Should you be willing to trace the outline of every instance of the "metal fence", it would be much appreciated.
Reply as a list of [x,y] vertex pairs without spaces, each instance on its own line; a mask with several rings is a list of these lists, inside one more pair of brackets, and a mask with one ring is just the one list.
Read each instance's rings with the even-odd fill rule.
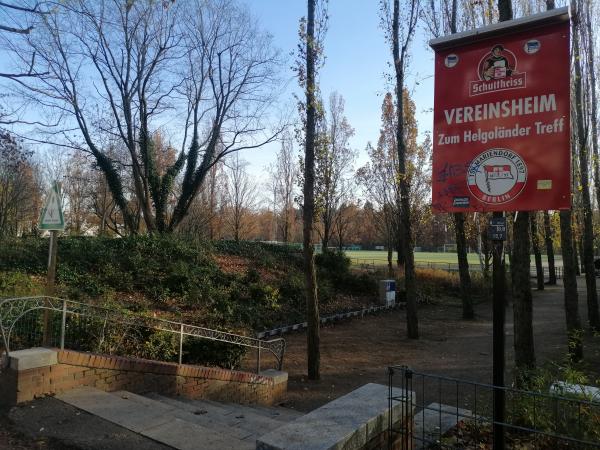
[[[389,382],[389,406],[391,412],[394,402],[402,402],[403,415],[414,406],[414,423],[404,421],[397,429],[391,425],[395,422],[390,418],[388,428],[392,439],[403,443],[403,448],[430,449],[600,449],[600,402],[564,393],[557,395],[549,393],[528,391],[479,383],[448,377],[417,372],[403,366],[393,366],[388,368]],[[506,408],[504,418],[493,418],[494,394],[497,389],[504,396]],[[407,403],[403,397],[394,398],[391,387],[401,387],[404,392],[413,392],[413,398]]]
[[184,351],[184,343],[200,340],[218,342],[238,348],[248,348],[255,349],[257,354],[256,367],[258,373],[261,369],[261,353],[266,352],[272,354],[276,360],[278,370],[282,369],[286,341],[282,338],[263,340],[228,332],[211,329],[134,313],[125,310],[111,309],[65,299],[43,296],[30,297],[9,298],[0,301],[0,330],[2,338],[0,345],[0,355],[3,347],[7,354],[11,351],[43,345],[108,354],[137,357],[182,363],[189,352]]
[[[387,267],[387,260],[382,259],[364,258],[350,258],[353,265],[362,269],[372,270]],[[420,268],[426,268],[438,270],[442,270],[452,272],[458,272],[459,268],[458,263],[446,262],[441,262],[421,261],[415,260],[415,267]],[[563,266],[556,266],[555,269],[556,279],[563,279]],[[481,268],[479,264],[469,264],[469,272],[481,272]],[[530,267],[530,273],[532,277],[536,277],[537,275],[535,264]],[[545,279],[549,277],[549,268],[544,265],[543,270]],[[510,270],[508,265],[506,270]]]

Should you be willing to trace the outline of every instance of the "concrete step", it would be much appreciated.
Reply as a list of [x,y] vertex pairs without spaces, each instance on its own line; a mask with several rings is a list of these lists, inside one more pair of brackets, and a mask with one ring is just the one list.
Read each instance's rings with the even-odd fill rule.
[[236,403],[229,403],[225,402],[221,403],[215,402],[208,400],[202,400],[202,401],[225,409],[231,412],[259,414],[269,418],[270,419],[278,420],[284,423],[290,422],[305,414],[289,408],[285,408],[278,406],[245,405],[241,405]]
[[304,416],[304,413],[288,408],[282,407],[269,407],[257,405],[245,405],[249,408],[260,413],[264,413],[266,416],[276,420],[279,420],[285,423],[295,420],[300,417]]
[[427,448],[431,445],[439,442],[440,439],[447,431],[456,426],[459,421],[466,420],[474,420],[474,416],[470,410],[459,408],[458,409],[454,406],[436,403],[431,403],[420,411],[416,412],[414,416],[414,449],[417,450]]
[[282,421],[271,418],[264,413],[242,405],[220,403],[204,400],[193,400],[180,397],[176,399],[153,393],[146,395],[151,399],[173,406],[183,411],[207,418],[220,428],[225,428],[232,431],[237,429],[240,434],[247,432],[251,434],[243,439],[245,441],[253,440],[276,429],[283,425]]
[[178,419],[193,423],[221,433],[225,433],[240,440],[245,440],[252,443],[255,435],[250,431],[245,430],[238,427],[233,427],[219,419],[221,417],[213,414],[209,414],[206,409],[192,408],[188,408],[186,404],[167,398],[152,398],[135,394],[125,391],[119,391],[111,394],[121,396],[131,401],[157,408],[161,408]]
[[[177,449],[188,450],[203,448],[218,450],[254,450],[256,441],[239,439],[231,432],[225,432],[207,427],[194,422],[177,410],[176,406],[135,395],[127,392],[109,393],[92,388],[80,388],[57,395],[57,399],[149,438]],[[178,417],[185,417],[185,420]]]

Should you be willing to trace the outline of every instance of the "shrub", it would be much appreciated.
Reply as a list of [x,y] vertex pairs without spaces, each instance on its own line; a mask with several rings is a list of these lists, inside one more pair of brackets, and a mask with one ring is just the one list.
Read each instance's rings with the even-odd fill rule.
[[325,300],[333,298],[336,292],[355,294],[362,294],[377,295],[377,282],[374,276],[364,273],[357,275],[350,271],[351,261],[343,252],[329,251],[316,255],[315,261],[318,271],[318,282],[320,291]]
[[183,358],[184,362],[189,364],[210,365],[214,365],[230,369],[235,369],[239,366],[246,352],[246,348],[241,346],[220,342],[190,337],[188,337],[184,340],[183,347]]
[[35,280],[29,275],[18,271],[16,272],[6,272],[0,271],[0,297],[12,297],[36,295],[41,295],[44,290],[44,286],[42,282]]
[[[600,441],[600,403],[590,403],[591,398],[562,391],[557,394],[560,398],[547,395],[551,386],[557,379],[561,379],[570,384],[589,384],[589,380],[586,375],[569,363],[559,368],[558,373],[554,370],[542,369],[516,373],[515,377],[522,387],[533,394],[524,394],[519,391],[510,394],[506,404],[512,404],[511,419],[515,424],[529,428],[534,428],[549,433],[554,433],[592,441]],[[586,401],[580,405],[579,401]]]

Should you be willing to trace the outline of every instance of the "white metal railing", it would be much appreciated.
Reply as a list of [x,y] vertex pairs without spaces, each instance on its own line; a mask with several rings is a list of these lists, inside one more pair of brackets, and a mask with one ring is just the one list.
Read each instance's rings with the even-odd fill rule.
[[[126,311],[115,310],[60,298],[44,296],[8,298],[0,301],[0,329],[3,345],[7,354],[11,352],[11,339],[17,330],[26,335],[41,335],[39,328],[44,328],[43,323],[36,323],[27,328],[18,330],[17,324],[31,312],[41,310],[60,314],[60,333],[58,337],[60,348],[64,350],[68,319],[74,317],[90,317],[100,320],[104,327],[108,324],[116,324],[124,326],[126,330],[134,328],[142,328],[170,333],[179,337],[178,360],[181,365],[183,357],[183,343],[185,337],[191,337],[226,343],[243,347],[256,349],[257,353],[256,370],[260,373],[261,359],[261,353],[265,351],[272,354],[276,358],[278,370],[282,369],[285,350],[285,341],[282,337],[270,340],[264,340],[223,331],[147,316]],[[43,333],[48,331],[47,326]]]

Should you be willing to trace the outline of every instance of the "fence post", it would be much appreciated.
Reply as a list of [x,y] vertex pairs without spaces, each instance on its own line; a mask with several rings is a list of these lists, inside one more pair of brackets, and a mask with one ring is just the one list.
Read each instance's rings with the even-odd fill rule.
[[407,367],[403,367],[402,373],[403,379],[403,389],[404,401],[402,411],[402,425],[404,432],[404,444],[403,448],[406,449],[412,448],[413,439],[412,432],[413,428],[411,425],[413,421],[412,415],[409,421],[409,417],[412,413],[413,400],[412,397],[412,370]]
[[394,435],[393,424],[393,381],[394,369],[390,366],[388,369],[388,437],[388,450],[392,450],[393,448]]
[[64,350],[65,339],[66,327],[66,321],[67,305],[67,301],[63,300],[62,310],[61,329],[60,346],[61,350]]
[[184,325],[182,322],[180,325],[180,331],[179,350],[179,363],[181,366],[182,362],[182,358],[183,340],[183,331]]
[[260,372],[261,358],[261,342],[259,339],[258,343],[257,352],[257,374],[261,373]]

